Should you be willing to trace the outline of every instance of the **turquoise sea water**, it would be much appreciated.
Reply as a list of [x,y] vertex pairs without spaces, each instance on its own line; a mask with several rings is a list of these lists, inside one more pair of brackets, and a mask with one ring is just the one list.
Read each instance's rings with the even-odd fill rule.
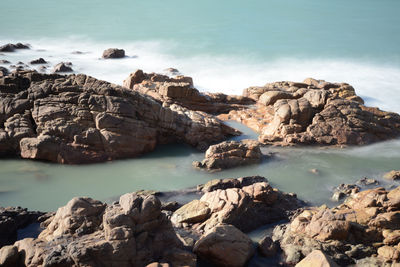
[[[33,49],[0,55],[0,59],[6,59],[15,64],[19,61],[28,62],[41,56],[50,62],[48,68],[62,61],[72,61],[74,71],[89,74],[97,78],[120,84],[129,73],[139,68],[149,72],[160,72],[169,67],[176,67],[184,74],[194,77],[195,86],[202,90],[240,94],[245,87],[281,80],[301,80],[310,77],[352,84],[368,104],[400,113],[400,0],[361,0],[343,1],[308,0],[190,1],[177,0],[163,1],[109,1],[99,0],[85,1],[21,0],[19,1],[2,1],[0,9],[0,44],[19,41],[31,43]],[[191,162],[202,158],[202,154],[184,146],[164,146],[141,158],[84,166],[66,166],[23,160],[0,160],[0,206],[19,205],[33,209],[52,210],[62,205],[74,196],[86,195],[105,201],[124,193],[141,189],[172,190],[193,186],[213,178],[239,177],[245,175],[265,175],[279,189],[296,193],[314,204],[329,202],[331,188],[343,182],[353,182],[364,175],[379,178],[383,172],[400,168],[400,141],[392,141],[371,146],[341,150],[299,149],[273,149],[278,153],[275,159],[266,161],[261,165],[235,169],[215,174],[209,174],[191,169]],[[110,47],[124,48],[129,56],[121,60],[100,60],[102,51]],[[308,171],[313,168],[320,169],[320,175],[314,175]],[[84,54],[71,54],[81,50]]]

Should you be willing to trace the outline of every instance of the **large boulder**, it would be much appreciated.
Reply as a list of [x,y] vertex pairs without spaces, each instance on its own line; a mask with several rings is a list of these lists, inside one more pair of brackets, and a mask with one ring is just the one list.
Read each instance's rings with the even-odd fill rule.
[[29,45],[24,44],[20,43],[13,44],[9,43],[10,44],[7,44],[0,46],[0,52],[13,52],[17,49],[28,49],[30,48]]
[[220,141],[239,132],[225,125],[218,119],[205,113],[189,110],[176,104],[162,104],[147,96],[135,91],[99,80],[82,74],[65,76],[54,74],[48,75],[30,71],[26,71],[8,76],[0,79],[0,125],[4,125],[0,130],[0,155],[20,155],[24,158],[36,159],[71,164],[96,162],[129,157],[134,157],[153,150],[160,143],[183,142],[203,150],[212,143]]
[[[120,197],[119,201],[111,205],[107,205],[99,201],[88,198],[74,198],[65,206],[58,209],[55,215],[47,220],[43,231],[37,239],[28,238],[18,241],[11,247],[5,247],[0,250],[0,258],[15,262],[15,258],[18,258],[16,266],[86,266],[144,266],[157,261],[170,264],[174,266],[195,266],[197,260],[191,252],[183,250],[183,245],[176,236],[170,222],[161,211],[161,203],[154,195],[139,195],[131,192]],[[11,257],[16,253],[18,257]]]
[[204,169],[211,171],[219,171],[225,169],[232,168],[240,166],[260,163],[262,159],[262,155],[258,141],[252,140],[243,140],[241,141],[225,141],[221,143],[214,145],[210,146],[207,150],[205,154],[205,159],[201,162],[197,161],[193,162],[193,166],[197,168]]
[[244,266],[254,253],[254,248],[250,238],[235,227],[227,224],[220,224],[206,232],[196,243],[193,250],[198,256],[218,266],[225,266],[240,267]]

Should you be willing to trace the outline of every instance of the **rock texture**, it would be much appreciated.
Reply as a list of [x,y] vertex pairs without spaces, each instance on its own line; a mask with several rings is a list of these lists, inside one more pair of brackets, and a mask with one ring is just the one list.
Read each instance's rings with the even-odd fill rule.
[[260,133],[259,141],[266,144],[292,145],[297,144],[313,144],[338,146],[343,145],[361,145],[397,137],[400,133],[400,116],[394,113],[381,111],[377,108],[363,106],[363,100],[355,94],[355,90],[351,85],[344,83],[332,83],[308,78],[303,83],[293,82],[277,82],[268,84],[262,87],[251,87],[245,90],[243,96],[251,98],[258,102],[256,106],[241,110],[234,110],[227,114],[221,115],[220,118],[239,121]]
[[335,262],[330,259],[331,258],[322,252],[323,251],[318,250],[314,250],[309,254],[301,261],[297,264],[296,265],[295,267],[338,267],[338,266]]
[[400,171],[398,170],[392,170],[392,171],[385,173],[383,177],[388,180],[400,180]]
[[204,194],[199,200],[195,200],[183,206],[174,212],[171,219],[175,226],[190,229],[202,233],[211,229],[221,223],[230,224],[245,232],[255,229],[260,226],[288,218],[293,211],[303,205],[294,195],[281,192],[270,186],[265,178],[258,176],[235,179],[215,180],[201,187]]
[[130,75],[122,84],[126,87],[150,96],[162,103],[175,103],[192,110],[202,111],[213,114],[227,112],[231,110],[243,108],[247,106],[255,103],[255,101],[247,97],[239,96],[232,96],[219,93],[200,93],[193,85],[193,81],[191,77],[183,76],[179,75],[172,78],[168,76],[154,73],[145,73],[141,70],[138,70]]
[[70,63],[60,62],[62,63],[57,64],[53,69],[53,73],[66,72],[73,72],[73,69],[71,68],[72,64]]
[[221,143],[214,145],[210,146],[207,150],[205,154],[205,159],[201,162],[197,161],[193,162],[193,166],[197,168],[204,169],[211,171],[219,171],[225,169],[232,168],[240,166],[260,163],[262,159],[262,155],[259,143],[254,140],[244,140],[240,141],[225,141]]
[[339,265],[358,264],[377,261],[372,257],[377,254],[379,262],[394,263],[399,263],[400,259],[399,243],[400,239],[400,187],[389,191],[380,187],[373,189],[362,191],[351,196],[341,205],[330,209],[325,206],[318,208],[311,208],[306,210],[292,220],[291,224],[277,226],[274,230],[273,240],[278,240],[286,256],[286,262],[293,264],[299,261],[314,250],[321,250],[332,258]]
[[198,256],[218,266],[241,267],[251,258],[254,253],[254,250],[252,242],[250,238],[235,227],[231,225],[224,224],[220,224],[205,233],[196,243],[193,250]]
[[33,65],[38,64],[47,64],[47,60],[46,62],[43,58],[38,58],[40,59],[33,60],[29,63]]
[[182,245],[176,236],[170,222],[161,211],[161,203],[155,196],[151,195],[144,196],[131,193],[121,196],[119,202],[108,206],[102,202],[87,198],[74,198],[65,206],[58,209],[56,215],[45,222],[47,226],[37,239],[28,238],[18,241],[11,247],[5,247],[0,250],[0,255],[10,262],[14,260],[13,264],[4,266],[143,266],[155,262],[168,263],[174,266],[195,266],[196,258],[192,253],[182,249]]
[[125,51],[122,49],[112,48],[106,49],[103,53],[102,57],[106,59],[115,58],[124,58],[125,56]]
[[[33,223],[39,223],[44,217],[45,213],[37,211],[29,211],[20,207],[8,207],[6,208],[0,207],[0,247],[11,244],[15,242],[17,238],[17,230],[21,229]],[[38,218],[43,217],[40,219]]]
[[196,147],[204,149],[211,143],[221,141],[231,135],[237,135],[239,132],[227,126],[214,117],[205,113],[192,111],[176,104],[162,104],[138,92],[102,81],[85,75],[77,75],[63,76],[55,74],[47,75],[29,71],[16,73],[0,79],[0,155],[20,155],[24,158],[46,160],[61,163],[75,164],[104,161],[119,158],[134,157],[153,150],[158,143],[184,142]]

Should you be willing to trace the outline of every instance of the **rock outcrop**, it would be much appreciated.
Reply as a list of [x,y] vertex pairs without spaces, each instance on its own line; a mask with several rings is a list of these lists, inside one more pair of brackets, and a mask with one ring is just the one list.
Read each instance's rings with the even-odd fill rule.
[[313,144],[338,146],[343,145],[360,145],[394,138],[400,135],[400,116],[395,113],[387,112],[374,108],[364,106],[361,98],[356,95],[353,87],[345,83],[332,83],[308,78],[303,83],[291,82],[277,82],[268,84],[262,87],[251,87],[245,90],[243,96],[254,99],[258,103],[255,107],[239,110],[233,110],[228,114],[220,115],[222,119],[239,121],[260,133],[259,141],[266,144],[292,145],[297,144]]
[[62,76],[57,74],[46,75],[30,71],[16,73],[0,79],[0,155],[19,155],[24,158],[36,159],[71,164],[96,162],[121,158],[134,157],[153,150],[158,143],[184,142],[201,149],[205,149],[214,142],[221,141],[231,135],[237,135],[239,132],[227,126],[216,118],[205,113],[189,110],[176,104],[162,104],[136,91],[102,81],[82,74],[76,75]]
[[138,70],[131,74],[123,83],[124,86],[152,97],[161,103],[176,103],[191,110],[202,111],[214,114],[228,112],[235,109],[240,109],[255,103],[255,101],[247,97],[239,96],[232,96],[219,93],[200,93],[193,85],[193,81],[191,77],[183,76],[179,75],[171,78],[169,76],[153,73],[145,73],[141,70]]
[[58,63],[53,69],[53,73],[57,73],[62,72],[62,73],[67,72],[73,72],[73,69],[71,68],[72,64],[70,62],[64,63],[66,62],[60,62],[62,63]]
[[250,238],[235,227],[227,224],[220,224],[204,233],[196,243],[193,250],[198,256],[218,266],[241,267],[253,256],[254,250],[252,242]]
[[400,187],[389,191],[380,187],[374,189],[366,190],[352,195],[342,204],[334,208],[321,207],[307,209],[293,219],[290,224],[277,226],[274,230],[273,240],[278,240],[286,256],[286,262],[294,264],[314,250],[321,250],[332,258],[339,265],[358,264],[375,261],[373,256],[377,254],[380,262],[400,263],[400,251],[398,246],[400,239]]
[[132,193],[120,197],[119,202],[110,205],[88,198],[74,198],[65,206],[58,209],[55,215],[46,221],[46,228],[37,239],[27,238],[16,242],[13,246],[5,247],[0,250],[1,258],[10,264],[3,266],[136,266],[140,267],[155,262],[168,263],[174,266],[196,266],[196,256],[190,252],[183,250],[183,245],[176,236],[170,222],[161,211],[161,203],[154,195],[139,195]]
[[46,62],[43,58],[38,58],[40,59],[33,60],[29,63],[33,65],[38,64],[47,64],[47,60]]
[[254,140],[244,140],[240,141],[225,141],[215,145],[210,146],[205,153],[205,159],[201,162],[197,161],[193,162],[193,166],[197,168],[204,169],[211,171],[219,171],[225,169],[232,168],[240,166],[260,163],[262,159],[262,155],[259,143]]
[[389,172],[388,172],[383,175],[384,178],[388,180],[400,180],[400,171],[398,170],[393,170]]
[[183,206],[173,213],[171,220],[176,227],[181,227],[203,233],[208,231],[220,223],[230,224],[245,232],[255,229],[260,226],[281,220],[287,219],[293,211],[302,206],[303,203],[297,199],[294,195],[284,193],[270,186],[266,178],[258,176],[253,177],[246,177],[235,179],[214,180],[199,188],[206,193],[198,200],[194,200]]
[[9,245],[15,242],[17,238],[17,231],[33,223],[38,223],[45,219],[45,213],[37,211],[29,211],[20,207],[5,207],[7,208],[0,207],[0,248],[5,245]]
[[125,56],[125,51],[122,49],[114,48],[110,48],[104,51],[102,56],[104,59],[117,58],[124,58]]
[[338,267],[338,265],[328,256],[320,250],[315,250],[306,256],[303,260],[298,263],[295,267]]

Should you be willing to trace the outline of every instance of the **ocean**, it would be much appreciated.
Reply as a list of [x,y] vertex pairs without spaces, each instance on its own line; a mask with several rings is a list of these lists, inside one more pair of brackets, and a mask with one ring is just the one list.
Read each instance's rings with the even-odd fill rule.
[[[94,0],[83,1],[22,0],[2,2],[0,12],[0,44],[15,42],[30,43],[31,49],[0,55],[0,59],[5,59],[15,64],[20,61],[27,62],[42,57],[49,62],[49,73],[52,66],[62,61],[71,61],[76,73],[84,73],[119,85],[132,72],[139,68],[147,72],[161,72],[170,67],[177,68],[182,74],[193,77],[195,86],[201,91],[220,92],[228,94],[241,94],[244,88],[282,80],[301,81],[308,77],[351,84],[368,105],[395,112],[400,112],[400,1],[394,0],[369,0],[335,1],[313,0],[185,1],[181,0],[159,1],[117,1]],[[400,141],[396,140],[370,146],[338,150],[304,149],[278,149],[278,157],[255,167],[245,167],[215,174],[209,174],[192,169],[190,161],[202,159],[202,154],[186,146],[167,146],[138,159],[120,160],[116,162],[83,166],[65,166],[33,161],[9,159],[0,160],[0,206],[16,205],[41,210],[54,210],[75,196],[85,195],[106,201],[123,193],[142,189],[165,190],[183,189],[216,178],[238,177],[244,175],[264,175],[279,189],[296,193],[313,204],[329,203],[331,188],[343,182],[351,183],[364,176],[380,178],[382,173],[400,167]],[[116,60],[101,60],[102,51],[111,47],[124,48],[128,57]],[[310,168],[320,169],[320,176],[309,173]],[[249,135],[255,135],[246,129]]]

